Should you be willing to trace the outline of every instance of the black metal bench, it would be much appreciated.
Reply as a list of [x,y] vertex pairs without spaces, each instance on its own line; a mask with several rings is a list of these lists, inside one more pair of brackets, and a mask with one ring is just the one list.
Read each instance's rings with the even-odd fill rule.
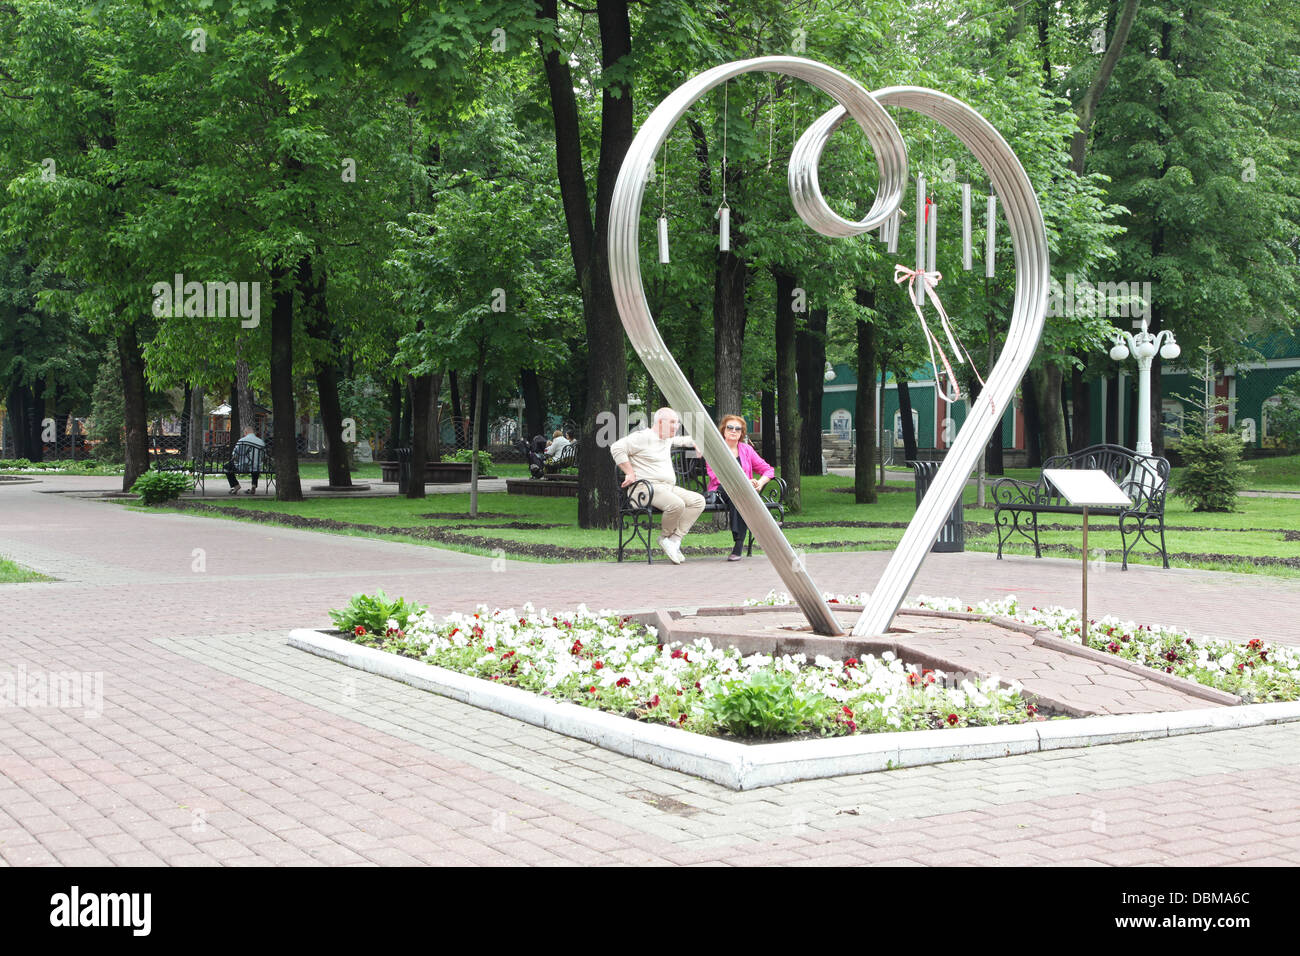
[[236,443],[232,445],[205,447],[202,458],[194,463],[194,474],[197,484],[205,495],[207,477],[226,476],[228,465],[236,476],[250,476],[256,472],[263,481],[263,486],[268,496],[276,478],[275,461],[270,449],[248,444]]
[[[652,549],[653,517],[657,510],[653,506],[653,486],[647,479],[639,479],[619,491],[619,532],[618,561],[623,562],[625,549],[635,542],[644,542],[648,564],[652,564]],[[711,497],[706,493],[707,475],[702,456],[681,448],[673,450],[673,460],[678,486],[702,494],[706,500],[703,514],[724,515],[729,523],[730,507],[720,495]],[[783,479],[775,478],[765,485],[760,495],[769,511],[775,515],[779,525],[784,521],[787,486]],[[747,555],[752,557],[753,534],[751,529],[747,537]],[[617,478],[621,485],[624,478],[623,472],[617,471]]]
[[[1067,455],[1050,458],[1043,464],[1043,469],[1098,469],[1107,473],[1134,503],[1128,508],[1088,508],[1089,515],[1117,516],[1123,545],[1122,569],[1127,569],[1127,557],[1137,543],[1144,540],[1161,555],[1164,568],[1169,568],[1164,533],[1164,510],[1171,464],[1164,458],[1140,455],[1121,446],[1095,445]],[[1082,514],[1082,509],[1066,502],[1044,477],[1033,483],[1003,477],[994,483],[995,521],[998,532],[998,559],[1002,557],[1003,545],[1015,532],[1034,543],[1035,557],[1042,557],[1038,537],[1038,514]],[[1159,543],[1149,537],[1158,530]]]
[[558,475],[570,468],[577,468],[578,464],[577,457],[577,447],[576,442],[571,442],[562,448],[555,456],[544,460],[544,470],[546,475]]

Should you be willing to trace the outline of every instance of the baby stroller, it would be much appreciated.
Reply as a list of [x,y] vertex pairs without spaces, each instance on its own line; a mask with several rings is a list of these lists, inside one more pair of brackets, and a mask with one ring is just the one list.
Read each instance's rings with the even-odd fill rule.
[[544,456],[545,442],[542,436],[536,436],[531,443],[520,439],[515,442],[516,449],[520,451],[528,465],[530,473],[533,478],[542,478],[545,473],[545,461]]

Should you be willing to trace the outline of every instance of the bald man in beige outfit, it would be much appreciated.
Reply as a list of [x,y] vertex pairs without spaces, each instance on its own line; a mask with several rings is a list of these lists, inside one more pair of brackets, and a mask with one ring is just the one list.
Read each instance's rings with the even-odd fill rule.
[[701,494],[676,486],[676,474],[672,464],[671,451],[674,446],[696,447],[694,440],[687,436],[675,437],[679,421],[677,413],[672,408],[662,408],[655,412],[652,426],[631,433],[609,446],[614,460],[625,476],[621,486],[627,487],[639,479],[650,480],[653,490],[651,506],[662,511],[660,539],[660,547],[675,565],[684,561],[680,548],[682,540],[703,511],[706,501]]

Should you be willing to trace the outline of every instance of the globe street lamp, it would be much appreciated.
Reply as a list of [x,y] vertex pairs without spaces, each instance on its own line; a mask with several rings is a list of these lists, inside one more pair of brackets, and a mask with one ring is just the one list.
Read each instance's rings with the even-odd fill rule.
[[1109,355],[1115,362],[1122,362],[1132,357],[1136,358],[1139,372],[1138,429],[1136,452],[1143,455],[1151,455],[1150,424],[1151,420],[1150,399],[1150,375],[1152,363],[1157,351],[1164,360],[1172,360],[1182,354],[1172,332],[1166,329],[1154,335],[1148,331],[1147,321],[1144,317],[1141,331],[1135,335],[1121,330],[1115,331],[1115,344],[1110,350]]

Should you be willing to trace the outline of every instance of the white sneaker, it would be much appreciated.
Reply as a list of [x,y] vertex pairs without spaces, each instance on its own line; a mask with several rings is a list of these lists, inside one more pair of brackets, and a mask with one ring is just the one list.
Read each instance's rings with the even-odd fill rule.
[[684,562],[684,558],[681,553],[677,538],[673,536],[661,537],[660,546],[671,562],[678,565]]

